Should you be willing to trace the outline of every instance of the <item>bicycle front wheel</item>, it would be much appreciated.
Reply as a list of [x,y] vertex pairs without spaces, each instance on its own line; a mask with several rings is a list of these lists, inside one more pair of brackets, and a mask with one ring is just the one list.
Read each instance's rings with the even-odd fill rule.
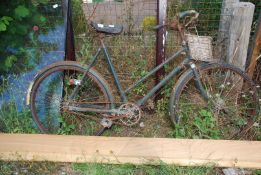
[[[67,106],[81,107],[90,105],[98,107],[102,109],[109,109],[113,101],[112,96],[107,84],[98,73],[91,69],[83,81],[81,81],[84,75],[85,69],[80,65],[75,62],[64,61],[64,62],[56,63],[48,67],[37,76],[32,87],[30,100],[31,109],[34,121],[38,127],[43,133],[66,134],[94,135],[101,126],[99,123],[101,121],[99,114],[92,112],[82,112],[70,110]],[[69,102],[68,98],[71,94],[73,90],[79,84],[79,90],[73,100]]]
[[254,131],[255,125],[259,124],[258,118],[259,108],[259,102],[257,90],[255,85],[247,76],[244,72],[234,66],[227,64],[215,63],[217,64],[206,64],[199,67],[200,78],[203,86],[208,97],[208,99],[203,98],[199,90],[195,84],[195,78],[193,72],[190,70],[183,74],[180,78],[173,90],[170,101],[170,114],[171,120],[175,126],[175,136],[179,137],[196,138],[227,139],[254,139],[255,135]]

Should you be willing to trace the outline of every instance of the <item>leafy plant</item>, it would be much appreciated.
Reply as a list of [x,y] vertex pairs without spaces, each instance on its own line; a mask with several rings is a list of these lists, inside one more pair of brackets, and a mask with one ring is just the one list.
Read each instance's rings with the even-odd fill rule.
[[34,127],[32,118],[30,110],[26,108],[22,109],[22,111],[19,111],[15,102],[11,102],[9,103],[1,106],[3,107],[0,110],[0,129],[2,132],[11,133],[36,133],[38,132],[36,128]]
[[16,19],[21,20],[23,19],[21,18],[24,18],[30,15],[30,12],[28,8],[27,8],[23,5],[19,5],[19,6],[15,8],[14,13]]
[[62,117],[59,117],[60,129],[59,127],[58,134],[64,135],[68,135],[72,133],[73,133],[76,128],[76,126],[72,124],[68,124],[68,123],[64,121]]
[[[0,1],[0,37],[1,41],[6,41],[0,43],[0,59],[3,64],[0,65],[0,71],[2,74],[11,71],[11,70],[15,72],[17,70],[12,69],[16,63],[20,63],[18,67],[22,68],[26,68],[26,65],[30,64],[29,61],[31,58],[35,60],[37,55],[36,51],[34,56],[30,57],[30,52],[32,52],[25,48],[40,46],[41,42],[37,40],[39,34],[39,30],[46,26],[47,24],[48,17],[44,15],[42,9],[41,11],[40,5],[44,5],[51,0],[33,0],[27,1],[21,0],[23,1]],[[48,27],[54,26],[53,22],[48,23]],[[49,13],[55,13],[51,15],[53,15],[59,11],[51,12]],[[41,30],[41,34],[45,32],[44,30]]]
[[196,139],[201,138],[216,139],[220,139],[221,135],[221,132],[218,127],[218,124],[213,114],[210,112],[204,109],[201,109],[199,112],[199,116],[196,117],[192,120],[188,120],[189,118],[190,117],[186,116],[186,111],[184,111],[182,118],[182,120],[186,121],[187,125],[183,126],[179,125],[180,124],[175,125],[175,130],[171,133],[171,136],[178,138],[194,138]]
[[157,22],[156,18],[153,16],[146,16],[148,17],[144,17],[142,24],[142,27],[143,31],[146,31],[151,30],[155,25],[156,27]]
[[202,109],[199,113],[200,115],[196,117],[195,116],[194,122],[194,126],[196,126],[198,130],[198,134],[200,138],[204,138],[219,139],[220,137],[220,132],[217,127],[217,122],[212,113],[206,110]]
[[[148,70],[147,72],[145,68],[147,64],[147,61],[145,59],[141,59],[143,60],[140,60],[132,74],[131,79],[135,81],[135,80],[139,79],[144,76],[148,74]],[[134,91],[136,94],[141,95],[145,95],[147,90],[147,88],[146,84],[142,83],[142,84],[135,88]]]
[[4,16],[0,18],[0,32],[5,31],[6,31],[8,26],[10,24],[10,20],[11,21],[14,19],[8,16]]
[[168,103],[169,101],[165,98],[163,96],[163,98],[157,101],[156,108],[156,114],[160,116],[165,116],[168,110]]

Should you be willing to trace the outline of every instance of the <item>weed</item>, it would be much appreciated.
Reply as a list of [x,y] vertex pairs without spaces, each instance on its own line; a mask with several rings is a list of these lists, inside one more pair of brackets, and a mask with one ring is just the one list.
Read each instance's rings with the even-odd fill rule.
[[82,0],[73,0],[72,3],[72,8],[73,16],[72,14],[73,29],[76,34],[79,34],[87,32],[87,27],[88,25],[86,20],[85,17],[82,7]]
[[[184,112],[182,118],[182,120],[187,121],[181,123],[186,123],[186,125],[178,125],[180,124],[175,125],[175,129],[169,134],[172,136],[176,138],[194,138],[196,139],[201,138],[216,139],[220,139],[221,137],[221,132],[217,126],[217,122],[213,114],[210,112],[206,110],[202,109],[199,113],[199,116],[197,116],[192,120],[191,121],[184,110]],[[188,111],[190,110],[189,108]]]
[[91,53],[91,45],[90,41],[89,41],[85,38],[83,38],[81,42],[82,42],[81,45],[80,50],[81,51],[77,52],[77,58],[84,58],[83,62],[84,61],[85,62],[89,60],[90,60],[92,54]]
[[255,175],[261,175],[261,170],[257,170],[252,174]]
[[169,100],[171,95],[172,89],[175,83],[175,81],[174,80],[170,80],[165,86],[163,89],[160,94],[162,97],[162,99],[158,100],[156,106],[156,114],[162,116],[168,116],[169,106]]
[[158,100],[156,104],[156,114],[160,116],[165,116],[167,114],[168,108],[168,103],[169,101],[165,98],[161,98],[163,99]]
[[39,132],[34,127],[33,122],[31,114],[31,111],[27,108],[22,109],[22,111],[18,111],[16,104],[14,102],[11,102],[4,104],[0,110],[0,129],[2,132],[11,133],[35,133]]
[[186,136],[186,129],[178,124],[176,124],[175,127],[175,129],[171,132],[170,133],[171,136],[177,138],[185,138]]
[[69,166],[61,163],[42,162],[27,162],[23,161],[15,162],[6,162],[0,161],[0,174],[3,175],[17,174],[21,175],[36,174],[58,174],[59,171],[61,173],[65,166]]
[[[145,68],[147,64],[147,61],[145,59],[141,59],[136,65],[131,77],[132,80],[134,81],[143,77],[148,74],[148,70],[147,72]],[[136,93],[138,95],[142,95],[144,96],[146,94],[147,90],[147,85],[144,83],[143,83],[134,89],[134,93]]]
[[73,133],[74,131],[75,133],[76,126],[73,124],[69,124],[66,122],[64,120],[61,116],[59,119],[59,122],[61,126],[58,131],[58,134],[64,135],[68,135]]
[[220,132],[216,126],[217,126],[217,122],[212,113],[208,111],[202,109],[199,113],[200,115],[194,119],[194,124],[197,128],[198,130],[198,134],[200,138],[218,139],[220,138]]
[[73,167],[74,169],[82,174],[86,174],[103,175],[107,174],[118,175],[137,175],[141,174],[148,175],[178,175],[182,174],[193,175],[204,175],[210,173],[213,169],[213,167],[199,167],[195,168],[183,167],[179,167],[168,165],[162,162],[161,161],[159,165],[145,165],[139,166],[127,164],[119,165],[108,165],[93,163],[95,164],[74,164]]
[[156,27],[157,22],[156,18],[153,16],[146,16],[148,17],[144,17],[142,24],[142,27],[143,31],[147,31],[151,30],[155,25]]

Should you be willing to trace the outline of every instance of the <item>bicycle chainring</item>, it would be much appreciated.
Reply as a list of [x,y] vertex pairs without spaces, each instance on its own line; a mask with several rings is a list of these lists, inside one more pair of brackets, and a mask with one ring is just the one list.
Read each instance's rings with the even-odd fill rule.
[[140,108],[136,104],[130,103],[126,103],[122,105],[121,105],[119,109],[118,109],[119,114],[126,116],[120,119],[120,120],[124,125],[128,126],[132,126],[138,124],[138,123],[141,118],[141,112]]

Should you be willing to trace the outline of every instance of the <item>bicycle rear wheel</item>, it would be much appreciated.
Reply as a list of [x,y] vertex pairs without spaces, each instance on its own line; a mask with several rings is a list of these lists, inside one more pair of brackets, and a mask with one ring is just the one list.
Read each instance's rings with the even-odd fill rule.
[[196,86],[193,72],[189,70],[181,76],[173,90],[170,101],[170,114],[171,120],[175,126],[175,136],[179,137],[196,138],[227,139],[255,139],[254,126],[259,124],[258,116],[259,110],[259,100],[257,90],[255,85],[247,76],[247,75],[238,68],[228,64],[219,64],[207,64],[200,66],[199,70],[201,81],[209,99],[205,100]]
[[68,109],[68,98],[77,84],[80,86],[79,91],[73,100],[69,104],[76,107],[90,105],[104,109],[109,109],[113,101],[112,96],[107,84],[98,73],[91,69],[87,74],[84,81],[80,81],[83,77],[85,69],[77,63],[65,61],[65,62],[56,63],[50,66],[37,76],[31,91],[31,96],[30,100],[31,104],[31,109],[35,123],[43,133],[66,134],[95,135],[99,128],[101,128],[99,114],[92,112],[78,112]]

